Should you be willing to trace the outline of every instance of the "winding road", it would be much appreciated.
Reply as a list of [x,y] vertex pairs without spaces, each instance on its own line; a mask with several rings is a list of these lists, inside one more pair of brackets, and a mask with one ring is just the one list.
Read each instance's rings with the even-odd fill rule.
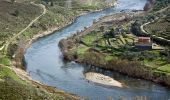
[[[147,22],[141,25],[140,28],[142,32],[146,34],[151,34],[149,33],[143,28],[147,25],[153,23],[157,20],[159,20],[159,18],[156,19],[152,21]],[[166,42],[170,42],[170,40],[166,39],[165,38],[154,35],[151,36],[154,37],[155,37],[161,40],[168,41]],[[168,9],[170,6],[167,7],[156,12],[153,14],[157,14],[162,12]]]

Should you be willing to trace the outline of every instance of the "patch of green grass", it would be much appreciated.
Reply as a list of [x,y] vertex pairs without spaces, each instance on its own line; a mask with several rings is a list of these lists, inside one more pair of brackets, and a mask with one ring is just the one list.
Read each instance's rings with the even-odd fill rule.
[[9,77],[16,81],[20,83],[25,84],[25,82],[20,79],[15,73],[16,72],[13,72],[10,68],[6,67],[0,67],[0,78],[2,79],[6,77]]
[[[164,60],[159,58],[160,57],[156,58],[153,58],[153,60],[148,60],[146,56],[144,61],[145,65],[155,68],[162,66],[167,62],[165,61]],[[155,54],[154,53],[154,55],[155,55]]]
[[125,38],[126,43],[132,43],[133,41],[133,39],[129,38]]
[[77,52],[78,55],[82,55],[86,53],[85,52],[89,49],[89,47],[82,45],[78,47]]
[[122,43],[122,44],[126,44],[125,37],[124,39],[122,35],[121,34],[119,38]]
[[10,59],[5,57],[1,57],[3,58],[0,58],[0,64],[2,64],[8,66],[10,65]]
[[157,76],[165,75],[169,75],[169,73],[163,71],[157,70],[153,70],[153,74]]
[[95,43],[92,42],[96,41],[97,37],[96,34],[92,33],[89,34],[84,36],[83,36],[81,40],[87,45],[91,46]]
[[106,41],[105,39],[100,39],[98,43],[98,45],[103,47],[106,46],[105,40]]
[[21,84],[9,77],[7,77],[3,80],[5,81],[0,81],[0,100],[75,100],[74,98],[60,94],[61,93],[56,94],[52,93],[48,93],[48,92],[38,87],[35,87],[29,84],[27,85]]
[[166,65],[159,67],[158,70],[164,71],[170,73],[170,64],[166,64]]
[[108,54],[105,58],[106,61],[109,61],[113,60],[113,56],[109,55]]

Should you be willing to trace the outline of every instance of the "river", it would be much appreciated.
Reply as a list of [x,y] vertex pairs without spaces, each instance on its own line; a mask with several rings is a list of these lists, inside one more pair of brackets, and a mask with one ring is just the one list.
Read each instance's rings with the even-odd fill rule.
[[[116,13],[118,13],[123,10],[127,11],[136,10],[141,10],[145,4],[147,0],[119,0],[117,6],[115,7],[109,8],[102,11],[93,13],[89,13],[85,15],[83,15],[77,18],[74,23],[68,26],[63,29],[58,31],[53,34],[39,39],[30,46],[27,50],[25,56],[27,71],[34,80],[37,80],[47,85],[56,87],[70,93],[72,93],[85,98],[88,98],[96,100],[106,100],[111,97],[117,100],[118,99],[123,97],[130,100],[136,96],[145,96],[151,100],[168,100],[170,97],[170,89],[148,81],[131,78],[127,76],[114,72],[110,72],[110,71],[92,67],[85,65],[78,64],[74,62],[69,62],[63,61],[63,57],[61,52],[58,46],[59,41],[64,38],[66,38],[70,36],[78,31],[80,31],[84,29],[84,27],[88,27],[92,25],[94,19],[97,20],[102,17]],[[102,73],[111,77],[127,85],[128,87],[123,88],[113,87],[108,87],[95,84],[84,79],[84,77],[83,72],[93,71],[97,72]]]

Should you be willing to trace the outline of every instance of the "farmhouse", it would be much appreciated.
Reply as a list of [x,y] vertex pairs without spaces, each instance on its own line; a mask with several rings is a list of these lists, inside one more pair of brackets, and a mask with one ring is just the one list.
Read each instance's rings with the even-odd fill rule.
[[135,44],[135,47],[141,50],[151,50],[152,48],[152,42],[150,37],[138,37],[138,38]]

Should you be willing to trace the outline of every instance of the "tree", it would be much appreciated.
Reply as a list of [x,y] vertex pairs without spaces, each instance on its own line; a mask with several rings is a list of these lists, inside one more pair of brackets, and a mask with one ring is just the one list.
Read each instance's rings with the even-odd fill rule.
[[115,37],[115,29],[113,28],[112,27],[109,33],[114,39]]
[[141,35],[140,27],[141,25],[139,21],[135,21],[132,25],[131,30],[134,34],[138,36]]

